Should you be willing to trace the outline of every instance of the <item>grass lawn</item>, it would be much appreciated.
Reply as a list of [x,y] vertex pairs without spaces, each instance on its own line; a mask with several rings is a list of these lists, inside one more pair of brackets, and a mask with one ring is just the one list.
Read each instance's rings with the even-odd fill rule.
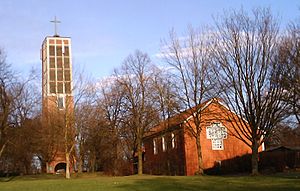
[[173,176],[146,176],[111,177],[101,176],[94,174],[88,174],[78,175],[69,180],[64,179],[62,176],[52,175],[41,175],[17,177],[10,180],[0,179],[0,191],[14,191],[18,190],[27,191],[77,191],[94,191],[98,190],[107,191],[137,191],[141,190],[146,191],[165,191],[170,190],[174,191],[178,190],[197,191],[207,190],[218,191],[238,191],[242,190],[261,191],[271,190],[278,191],[280,190],[289,191],[295,190],[300,191],[300,173],[291,173],[287,174],[279,174],[271,176],[260,176],[256,177],[246,176],[202,176],[204,177],[196,176],[189,177]]

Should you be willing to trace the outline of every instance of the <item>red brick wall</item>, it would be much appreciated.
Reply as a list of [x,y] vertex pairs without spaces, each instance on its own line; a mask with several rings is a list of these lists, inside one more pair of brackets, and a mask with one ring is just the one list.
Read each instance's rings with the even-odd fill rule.
[[[201,133],[201,142],[202,150],[203,166],[205,170],[212,167],[215,165],[216,161],[220,161],[233,158],[237,156],[241,156],[248,153],[251,153],[251,149],[244,143],[232,135],[231,135],[230,130],[233,134],[233,127],[231,123],[232,122],[228,122],[228,115],[226,115],[226,110],[222,109],[219,105],[215,103],[211,103],[203,112],[203,129]],[[197,170],[198,163],[196,143],[195,144],[195,139],[189,132],[187,128],[185,128],[185,133],[184,137],[185,147],[186,169],[186,175],[194,175]],[[221,122],[227,129],[228,134],[227,139],[223,139],[224,150],[212,150],[212,145],[211,140],[206,138],[206,127],[214,122]]]
[[[148,174],[161,175],[185,175],[185,161],[184,157],[183,134],[183,129],[177,129],[177,130],[165,132],[162,132],[146,138],[143,141],[145,149],[144,173]],[[167,144],[167,148],[164,152],[162,149],[162,145],[161,138],[163,135]],[[172,148],[171,137],[172,132],[175,134],[175,148]],[[153,138],[156,138],[157,154],[154,154],[153,147]]]

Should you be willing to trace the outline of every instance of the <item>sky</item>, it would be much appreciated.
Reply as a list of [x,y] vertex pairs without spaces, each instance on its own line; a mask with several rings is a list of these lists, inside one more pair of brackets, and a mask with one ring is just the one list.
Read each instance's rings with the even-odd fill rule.
[[178,35],[184,35],[188,26],[199,27],[214,24],[214,17],[221,15],[226,11],[243,7],[244,10],[249,11],[256,7],[270,7],[275,16],[277,16],[282,27],[300,17],[300,0],[294,0],[175,0],[56,0],[0,0],[0,47],[6,52],[7,62],[11,64],[14,69],[25,75],[33,68],[41,70],[40,52],[41,44],[45,37],[54,35],[54,25],[50,22],[55,16],[62,22],[58,26],[58,34],[61,36],[72,37],[73,68],[79,68],[84,69],[85,73],[97,79],[101,79],[111,75],[114,69],[120,66],[126,57],[138,49],[148,54],[154,63],[159,63],[163,62],[157,56],[162,46],[161,41],[168,38],[169,30],[174,29]]

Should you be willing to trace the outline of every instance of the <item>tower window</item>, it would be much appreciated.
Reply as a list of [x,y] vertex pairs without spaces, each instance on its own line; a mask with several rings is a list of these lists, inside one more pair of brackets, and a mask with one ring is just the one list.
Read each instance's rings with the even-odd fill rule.
[[55,68],[55,61],[54,57],[51,57],[50,60],[50,68]]
[[55,81],[55,70],[51,69],[50,72],[50,81]]
[[65,70],[64,73],[65,81],[70,81],[70,70]]
[[62,68],[62,58],[61,57],[57,57],[57,68]]
[[58,56],[62,56],[62,47],[61,46],[57,46],[56,51],[57,51],[56,54]]
[[50,56],[55,56],[55,47],[53,46],[49,46],[49,52]]
[[65,105],[64,100],[65,102],[64,97],[58,97],[58,98],[57,102],[58,100],[57,105],[59,109],[64,109]]
[[56,93],[56,87],[55,82],[50,82],[50,93]]
[[59,81],[63,81],[63,70],[57,70],[57,80]]
[[69,57],[64,57],[64,68],[70,68],[70,66]]
[[64,48],[64,56],[69,56],[69,48],[70,47],[66,46]]
[[71,92],[71,87],[70,82],[66,82],[65,85],[65,93],[70,94]]
[[63,93],[63,83],[62,82],[58,82],[57,85],[57,89],[58,93]]

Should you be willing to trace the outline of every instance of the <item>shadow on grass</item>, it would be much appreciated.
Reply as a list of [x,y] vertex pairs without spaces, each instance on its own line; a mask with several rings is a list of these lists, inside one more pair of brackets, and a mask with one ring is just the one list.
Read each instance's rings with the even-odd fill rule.
[[45,180],[60,179],[64,179],[64,176],[62,175],[44,174],[39,174],[35,175],[31,175],[17,176],[1,177],[0,179],[0,182],[4,182],[17,181],[23,181],[40,180]]
[[243,177],[214,177],[209,176],[199,177],[198,176],[192,177],[150,177],[145,176],[136,178],[136,180],[125,183],[118,185],[119,190],[152,191],[179,191],[183,190],[188,191],[210,190],[217,191],[222,191],[226,190],[235,191],[243,191],[247,190],[264,191],[269,190],[280,191],[287,190],[291,191],[296,190],[300,190],[300,183],[296,178],[292,177],[288,180],[284,177],[263,177],[265,176],[257,177],[251,177],[247,176]]
[[8,177],[2,177],[0,178],[0,182],[8,182],[14,179],[16,176],[10,176]]

